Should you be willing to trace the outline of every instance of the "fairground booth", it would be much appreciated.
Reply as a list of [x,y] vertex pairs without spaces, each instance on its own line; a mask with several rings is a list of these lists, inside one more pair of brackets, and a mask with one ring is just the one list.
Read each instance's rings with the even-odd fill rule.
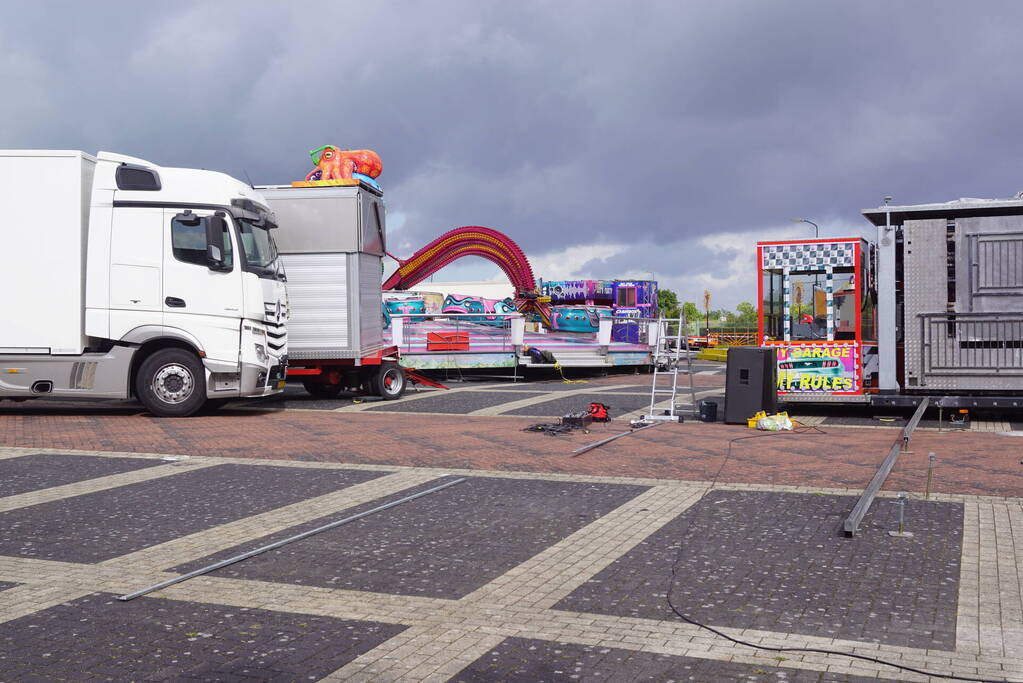
[[758,242],[759,292],[759,336],[763,345],[775,348],[778,362],[778,393],[788,401],[849,401],[876,391],[878,365],[875,311],[876,295],[873,247],[860,237],[813,240]]

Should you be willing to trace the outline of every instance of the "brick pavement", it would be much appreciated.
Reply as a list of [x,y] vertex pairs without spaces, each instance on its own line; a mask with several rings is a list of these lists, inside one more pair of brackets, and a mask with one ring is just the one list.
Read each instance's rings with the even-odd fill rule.
[[[776,654],[730,643],[694,626],[643,610],[592,609],[569,601],[640,551],[669,537],[693,505],[711,506],[716,496],[792,495],[790,509],[819,531],[831,517],[811,511],[868,481],[897,432],[865,415],[854,427],[830,426],[827,414],[809,416],[828,433],[757,435],[741,427],[689,423],[648,429],[575,459],[569,451],[619,430],[622,424],[557,438],[518,431],[535,419],[496,415],[510,409],[593,394],[644,394],[646,377],[618,375],[578,384],[464,384],[449,395],[480,415],[374,414],[375,403],[329,402],[283,410],[241,406],[189,420],[156,420],[129,405],[0,405],[0,465],[17,467],[47,486],[0,497],[0,509],[26,521],[57,505],[88,511],[78,500],[108,497],[189,475],[192,486],[176,489],[179,499],[201,491],[201,479],[225,463],[263,471],[242,477],[254,483],[280,480],[320,481],[308,471],[368,477],[326,490],[286,486],[268,501],[227,504],[236,514],[200,506],[191,526],[169,524],[169,537],[147,535],[168,504],[158,503],[149,522],[139,521],[141,547],[116,538],[102,561],[57,553],[0,555],[0,626],[61,613],[68,624],[87,615],[97,593],[120,594],[175,576],[176,568],[370,506],[453,474],[535,486],[595,484],[633,493],[500,564],[495,571],[453,580],[458,565],[414,579],[425,591],[386,592],[379,583],[290,584],[283,573],[255,576],[249,568],[196,578],[127,605],[172,604],[190,614],[226,614],[225,609],[260,610],[268,625],[308,623],[307,616],[348,624],[333,639],[346,656],[308,674],[328,680],[432,680],[558,676],[568,664],[593,677],[690,676],[697,680],[925,680],[882,665],[813,653]],[[921,568],[905,589],[917,599],[892,606],[912,615],[954,613],[954,633],[920,623],[888,623],[871,643],[865,615],[854,609],[835,632],[807,617],[743,620],[725,603],[702,614],[728,634],[765,645],[840,649],[943,672],[1023,681],[1023,554],[1018,539],[1023,523],[1023,468],[1015,439],[979,431],[1001,429],[1011,423],[974,421],[973,432],[918,431],[871,515],[889,525],[894,490],[915,491],[910,507],[923,505],[928,450],[938,454],[931,497],[963,516],[954,604],[935,572],[941,555],[925,549],[923,563],[882,552],[884,540],[864,533],[866,572],[897,563]],[[792,546],[784,519],[747,515],[734,533],[711,532],[702,553],[724,572],[742,572],[758,536]],[[464,542],[485,558],[516,532],[495,514],[480,520]],[[430,519],[444,519],[439,499],[421,524],[407,512],[373,519],[382,537],[401,538],[410,531],[429,534]],[[844,539],[821,537],[817,555],[775,556],[772,566],[784,573],[786,559],[811,558],[810,571],[838,558]],[[395,568],[444,557],[388,542]],[[343,542],[316,559],[318,566],[378,571],[388,563],[346,566]],[[205,675],[237,674],[257,660],[236,657],[228,665],[207,652]],[[368,648],[347,639],[372,628],[397,629]],[[90,536],[36,527],[42,549],[63,532],[73,547]],[[20,457],[69,465],[60,480],[51,470],[26,468]],[[141,461],[153,466],[106,473],[95,463]],[[706,396],[718,391],[723,377],[697,377]],[[471,393],[507,395],[483,399],[487,407],[472,404]],[[883,586],[863,587],[872,599],[884,598]],[[424,391],[408,401],[425,401],[439,394]],[[914,511],[921,531],[934,528]],[[701,504],[715,475],[718,483]]]
[[[145,459],[111,458],[90,457],[55,453],[42,453],[14,459],[0,460],[0,497],[7,497],[46,488],[51,488],[105,476],[113,476],[122,473],[157,466],[161,463]],[[76,461],[75,467],[68,467],[70,461]]]
[[[605,482],[623,487],[651,487],[456,600],[299,585],[209,575],[175,586],[132,605],[171,604],[202,622],[205,614],[235,614],[226,608],[260,610],[270,628],[283,623],[308,624],[303,615],[353,621],[355,631],[383,624],[404,629],[363,650],[348,628],[331,642],[335,650],[351,652],[327,680],[444,680],[457,675],[511,677],[522,667],[521,641],[537,641],[554,651],[540,660],[559,667],[562,655],[583,659],[583,670],[595,675],[634,676],[692,671],[697,680],[745,680],[783,675],[792,680],[856,680],[856,676],[897,680],[924,680],[888,667],[819,654],[789,653],[780,661],[770,653],[735,645],[682,622],[552,608],[560,601],[671,523],[704,495],[704,488],[685,482],[583,475],[493,472],[488,475],[511,481]],[[946,672],[1001,678],[1023,677],[1023,663],[1016,643],[1021,628],[1019,562],[1011,528],[1020,521],[1022,500],[943,494],[941,502],[963,506],[964,524],[955,650],[941,650],[733,626],[724,631],[759,644],[841,649]],[[84,610],[94,594],[124,592],[175,574],[166,570],[175,549],[196,558],[201,546],[213,551],[234,546],[242,536],[256,541],[259,522],[247,526],[240,520],[209,529],[181,545],[173,541],[148,558],[128,555],[96,565],[0,555],[0,581],[23,584],[0,592],[0,621],[23,625],[22,618],[43,618],[60,612],[64,625],[89,616]],[[325,495],[337,509],[351,509],[371,498],[375,484],[383,495],[458,471],[239,459],[237,465],[259,469],[365,471],[383,475],[369,481],[277,508],[288,511],[271,520],[280,529],[322,516]],[[247,652],[226,663],[209,654],[202,674],[239,673],[247,666],[260,665],[264,646],[255,659]],[[110,643],[107,633],[93,633],[84,639],[56,641],[57,654],[67,661],[88,644]],[[732,484],[720,487],[729,491],[774,491],[780,487]],[[105,605],[104,618],[116,623],[122,603]],[[199,455],[188,460],[194,466],[210,466],[219,460]],[[817,502],[811,487],[791,490]],[[305,654],[311,647],[295,641],[295,650]],[[611,656],[595,661],[585,655],[594,652]],[[19,455],[29,451],[0,449],[0,454]],[[155,674],[166,678],[178,671],[172,668]],[[725,544],[742,554],[735,541],[722,539]],[[495,662],[494,652],[513,653]],[[266,521],[276,510],[253,517]],[[96,453],[100,457],[119,457],[117,453]],[[345,491],[354,494],[346,508]],[[156,615],[153,624],[168,625]]]
[[119,556],[181,536],[270,510],[312,496],[361,482],[380,475],[363,471],[333,470],[298,470],[291,468],[263,467],[254,468],[232,463],[222,463],[208,468],[177,473],[152,480],[14,509],[0,514],[0,554],[80,562],[97,562]]
[[0,625],[0,676],[12,681],[105,679],[110,680],[245,680],[286,681],[319,679],[404,630],[399,626],[310,615],[290,614],[251,608],[240,609],[205,603],[142,598],[130,603],[116,603],[112,594],[95,593]]
[[857,500],[853,497],[757,491],[714,491],[557,604],[554,608],[653,619],[675,619],[663,598],[664,576],[677,571],[671,596],[694,618],[714,625],[751,628],[935,649],[954,649],[963,517],[961,503],[911,500],[906,515],[914,531],[913,538],[892,538],[886,531],[897,526],[897,514],[890,499],[877,502],[856,538],[844,538],[840,532],[841,522]]
[[[610,512],[646,489],[638,486],[538,480],[516,480],[474,477],[440,494],[398,507],[384,515],[375,515],[270,552],[217,573],[222,576],[385,593],[457,599],[496,578],[586,524]],[[325,524],[332,520],[323,517],[248,544],[262,546]],[[173,569],[182,574],[245,551],[240,545]],[[395,499],[419,491],[410,489],[390,497]],[[383,498],[372,505],[390,502]],[[362,512],[355,507],[349,513]]]
[[[531,418],[322,412],[228,410],[221,414],[178,420],[162,420],[140,415],[59,415],[9,414],[0,416],[0,444],[25,447],[193,454],[387,465],[405,465],[663,478],[706,482],[718,474],[718,481],[860,489],[867,483],[898,433],[894,429],[822,427],[825,433],[780,433],[767,436],[738,426],[689,422],[682,425],[663,425],[617,441],[578,458],[568,457],[573,449],[626,428],[620,421],[597,426],[588,434],[579,433],[553,438],[520,430],[537,420]],[[926,488],[929,450],[937,454],[932,491],[1023,497],[1023,469],[1018,440],[992,433],[921,431],[913,437],[913,454],[901,456],[887,486],[892,490],[922,491]],[[731,439],[756,436],[731,443],[731,457],[724,463]]]
[[615,648],[568,644],[525,638],[509,638],[502,641],[451,679],[460,683],[476,683],[501,679],[538,681],[555,680],[637,680],[710,681],[715,680],[772,681],[783,680],[792,683],[863,683],[889,679],[805,670],[787,670],[765,664],[755,665],[736,663],[723,664],[717,661]]

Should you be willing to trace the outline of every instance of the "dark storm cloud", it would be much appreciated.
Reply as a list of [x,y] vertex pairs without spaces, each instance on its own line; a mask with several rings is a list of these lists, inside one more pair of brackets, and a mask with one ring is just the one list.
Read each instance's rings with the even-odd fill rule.
[[1016,35],[1023,6],[1013,2],[647,2],[628,5],[565,0],[561,2],[265,3],[9,3],[0,26],[0,73],[5,105],[0,111],[0,146],[110,149],[166,164],[214,168],[261,182],[288,182],[309,170],[307,150],[327,143],[376,149],[382,156],[389,211],[403,218],[402,241],[415,246],[458,224],[484,224],[505,230],[531,254],[562,251],[581,243],[641,244],[608,260],[608,267],[653,270],[678,282],[688,273],[734,267],[734,252],[710,249],[699,239],[725,232],[770,234],[794,215],[811,216],[824,227],[857,222],[857,210],[893,193],[899,203],[938,201],[963,196],[1008,196],[1023,187],[1018,119],[1023,105],[1018,73],[1023,51]]

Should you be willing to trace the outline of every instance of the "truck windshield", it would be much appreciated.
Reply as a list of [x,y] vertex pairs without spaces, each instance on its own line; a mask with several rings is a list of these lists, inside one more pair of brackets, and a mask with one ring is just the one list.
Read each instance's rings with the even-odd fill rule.
[[249,220],[243,218],[239,221],[241,242],[248,265],[263,268],[268,268],[272,267],[277,257],[276,247],[268,227],[260,226]]

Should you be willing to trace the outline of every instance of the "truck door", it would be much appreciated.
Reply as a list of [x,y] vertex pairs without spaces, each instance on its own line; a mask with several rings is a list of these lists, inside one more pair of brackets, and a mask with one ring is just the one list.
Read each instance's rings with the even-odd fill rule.
[[217,271],[209,269],[206,250],[206,217],[214,214],[212,210],[192,210],[191,216],[180,210],[168,209],[164,211],[163,308],[164,325],[186,331],[200,341],[208,359],[237,363],[239,355],[242,308],[242,280],[231,216],[225,216],[224,255],[225,269]]

